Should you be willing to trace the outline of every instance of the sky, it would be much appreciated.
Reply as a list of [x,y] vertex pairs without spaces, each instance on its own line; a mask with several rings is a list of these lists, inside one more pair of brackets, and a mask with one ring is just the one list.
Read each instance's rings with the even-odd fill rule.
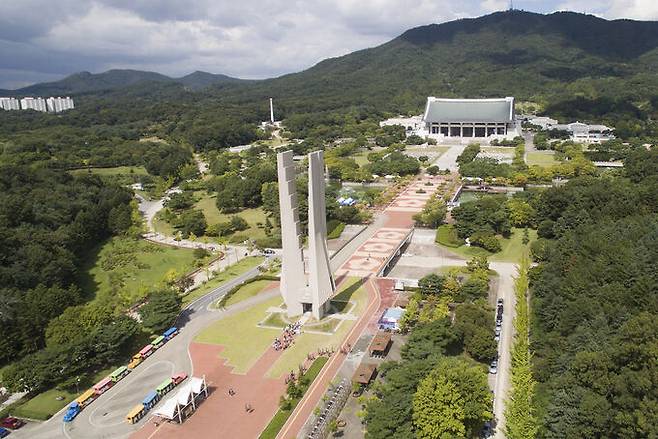
[[[57,80],[74,72],[87,71],[98,73],[114,68],[125,68],[154,71],[176,77],[200,70],[243,78],[261,79],[303,70],[326,58],[340,56],[353,51],[385,43],[410,28],[431,23],[439,23],[465,17],[474,17],[508,8],[510,0],[154,0],[0,0],[0,88],[17,88],[38,82]],[[514,0],[514,8],[537,12],[564,10],[589,13],[608,18],[658,19],[658,0]]]

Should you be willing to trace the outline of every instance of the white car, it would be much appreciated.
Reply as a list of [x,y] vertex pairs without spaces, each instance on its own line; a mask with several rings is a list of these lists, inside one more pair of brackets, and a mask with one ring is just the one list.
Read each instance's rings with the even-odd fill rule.
[[496,374],[497,372],[497,360],[493,360],[490,365],[489,369],[489,373],[492,374]]

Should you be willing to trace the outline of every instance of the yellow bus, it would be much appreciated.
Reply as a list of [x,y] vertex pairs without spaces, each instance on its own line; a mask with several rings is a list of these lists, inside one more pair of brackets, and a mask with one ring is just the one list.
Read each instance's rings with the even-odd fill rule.
[[96,394],[93,388],[86,391],[78,397],[75,401],[79,404],[81,408],[83,408],[90,404],[95,398]]
[[139,404],[133,408],[128,414],[126,417],[127,422],[131,424],[134,424],[144,417],[146,413],[143,404]]

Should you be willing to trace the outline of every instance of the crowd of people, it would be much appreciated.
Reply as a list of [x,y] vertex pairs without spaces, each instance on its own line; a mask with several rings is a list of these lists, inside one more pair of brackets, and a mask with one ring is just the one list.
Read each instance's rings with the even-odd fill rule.
[[275,350],[279,350],[286,349],[294,343],[294,337],[300,333],[302,324],[301,321],[298,321],[285,327],[281,336],[274,339],[272,346]]

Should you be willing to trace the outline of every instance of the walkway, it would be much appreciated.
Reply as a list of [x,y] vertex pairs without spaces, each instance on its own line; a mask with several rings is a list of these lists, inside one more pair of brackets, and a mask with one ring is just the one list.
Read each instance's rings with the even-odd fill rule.
[[[296,438],[298,433],[312,414],[314,409],[324,394],[329,385],[345,360],[346,355],[338,352],[331,357],[315,380],[277,436],[277,439],[292,439]],[[369,301],[368,307],[361,317],[348,334],[343,342],[343,346],[349,344],[354,345],[368,325],[369,322],[379,308],[380,300],[379,295],[373,280],[369,279],[365,285],[368,291]]]

